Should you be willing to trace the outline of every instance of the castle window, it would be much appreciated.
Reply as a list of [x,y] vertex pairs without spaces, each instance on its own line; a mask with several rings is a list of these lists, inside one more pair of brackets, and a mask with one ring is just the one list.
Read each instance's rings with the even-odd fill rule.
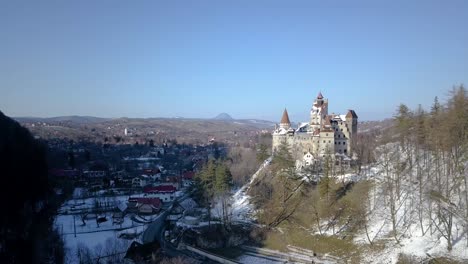
[[338,145],[342,144],[340,143],[342,142],[338,142]]
[[331,143],[331,141],[330,139],[328,143]]
[[347,150],[345,148],[344,153],[347,153]]
[[323,143],[326,143],[325,139],[324,141],[323,139]]
[[338,142],[335,142],[335,146],[337,143]]
[[328,137],[328,133],[326,133],[327,138]]
[[345,142],[343,142],[343,145],[345,145]]
[[343,129],[340,130],[343,131]]

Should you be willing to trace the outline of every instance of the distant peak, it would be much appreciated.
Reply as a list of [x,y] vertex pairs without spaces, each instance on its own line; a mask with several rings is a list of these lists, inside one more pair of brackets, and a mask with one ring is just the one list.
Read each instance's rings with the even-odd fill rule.
[[229,114],[225,113],[221,113],[215,117],[214,118],[214,119],[219,120],[233,120],[233,119]]

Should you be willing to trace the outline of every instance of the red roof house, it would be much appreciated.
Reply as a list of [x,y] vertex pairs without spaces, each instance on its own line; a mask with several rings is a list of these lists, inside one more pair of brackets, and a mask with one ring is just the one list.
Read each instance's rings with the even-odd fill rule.
[[183,173],[183,179],[189,180],[193,180],[193,178],[195,175],[196,174],[192,171],[187,171]]
[[172,193],[176,191],[177,190],[176,187],[175,187],[171,185],[160,185],[152,187],[154,186],[145,187],[143,190],[144,193]]

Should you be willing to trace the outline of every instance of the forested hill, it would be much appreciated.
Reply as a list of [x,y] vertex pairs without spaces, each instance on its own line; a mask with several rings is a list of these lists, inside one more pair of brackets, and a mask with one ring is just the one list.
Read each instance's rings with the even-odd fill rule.
[[51,190],[48,180],[45,148],[35,140],[28,130],[12,119],[0,112],[0,175],[2,183],[0,185],[0,228],[0,263],[39,263],[46,258],[50,259],[48,255],[50,250],[48,242],[50,238],[51,217],[48,213],[47,199]]

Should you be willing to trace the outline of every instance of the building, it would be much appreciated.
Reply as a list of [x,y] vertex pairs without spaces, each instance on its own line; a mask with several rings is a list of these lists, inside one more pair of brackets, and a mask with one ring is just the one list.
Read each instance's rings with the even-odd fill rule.
[[149,184],[150,184],[150,180],[151,180],[149,176],[145,175],[140,175],[132,179],[132,187],[137,188],[143,187]]
[[162,201],[157,197],[130,197],[128,201],[128,210],[132,212],[137,212],[141,214],[151,214],[158,213],[162,207]]
[[160,185],[158,186],[148,186],[143,189],[144,195],[147,197],[156,197],[160,199],[164,202],[170,202],[174,200],[175,199],[175,195],[176,189],[174,186],[170,185]]
[[297,127],[293,128],[290,121],[287,110],[284,110],[279,126],[276,125],[272,135],[273,139],[272,146],[273,152],[277,151],[279,146],[285,143],[289,148],[298,167],[311,166],[318,160],[326,155],[339,154],[349,157],[351,153],[351,142],[353,135],[357,134],[358,117],[354,110],[348,110],[346,114],[328,114],[328,108],[329,102],[323,96],[320,91],[314,102],[310,111],[310,121],[299,123]]

